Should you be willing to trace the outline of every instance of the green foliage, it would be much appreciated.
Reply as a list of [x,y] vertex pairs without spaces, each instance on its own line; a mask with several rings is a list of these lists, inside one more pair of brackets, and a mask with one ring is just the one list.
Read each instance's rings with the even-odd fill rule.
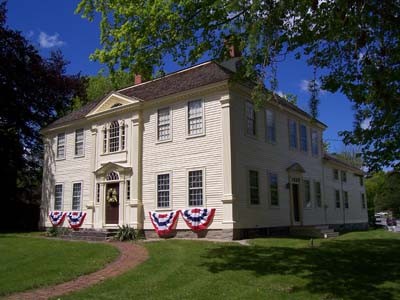
[[34,237],[29,237],[18,234],[8,235],[0,234],[0,297],[11,293],[45,286],[49,286],[74,279],[79,276],[90,273],[102,268],[108,263],[113,260],[119,255],[119,251],[113,246],[98,243],[74,242]]
[[118,230],[114,238],[120,241],[131,241],[136,239],[137,237],[137,233],[134,228],[133,228],[128,225],[123,224],[121,228],[121,226],[118,226]]
[[[251,80],[259,80],[273,91],[277,89],[276,72],[279,63],[290,53],[297,58],[304,58],[315,71],[321,70],[319,78],[311,76],[312,82],[318,80],[324,90],[344,93],[352,102],[356,110],[356,121],[353,131],[342,132],[345,142],[361,145],[367,165],[374,169],[386,166],[400,168],[400,153],[397,148],[400,143],[400,98],[399,94],[400,86],[400,52],[399,41],[400,31],[398,14],[400,7],[399,0],[345,1],[311,1],[307,0],[267,1],[256,0],[250,1],[225,0],[211,1],[197,1],[185,0],[171,1],[157,0],[153,1],[97,0],[82,0],[75,11],[91,21],[100,14],[101,43],[103,48],[95,50],[91,58],[106,64],[110,69],[130,70],[148,77],[163,69],[166,55],[182,65],[193,64],[205,55],[220,60],[228,58],[228,50],[224,42],[235,45],[243,55],[240,75]],[[312,113],[316,116],[318,100],[315,86],[310,102]],[[370,119],[370,128],[364,128],[360,125]],[[255,100],[264,101],[261,93]]]
[[53,227],[49,227],[46,231],[46,236],[51,237],[57,237],[61,235],[63,235],[69,232],[70,230],[69,228],[63,227],[51,226]]

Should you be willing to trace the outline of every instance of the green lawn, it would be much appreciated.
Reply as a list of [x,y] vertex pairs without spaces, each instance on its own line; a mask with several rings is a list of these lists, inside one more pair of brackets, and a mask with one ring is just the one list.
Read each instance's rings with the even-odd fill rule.
[[135,269],[119,277],[104,282],[86,290],[64,297],[60,299],[186,299],[333,299],[383,299],[387,300],[400,299],[400,235],[382,231],[371,231],[346,234],[335,240],[316,240],[317,247],[310,248],[308,239],[281,238],[261,239],[253,240],[251,246],[193,241],[171,240],[144,244],[150,252],[150,259]]
[[107,263],[115,259],[119,253],[117,249],[109,245],[78,242],[71,242],[52,239],[45,239],[27,235],[18,234],[14,235],[8,234],[0,234],[0,296],[15,292],[58,283],[72,279],[83,274],[90,273],[101,268]]

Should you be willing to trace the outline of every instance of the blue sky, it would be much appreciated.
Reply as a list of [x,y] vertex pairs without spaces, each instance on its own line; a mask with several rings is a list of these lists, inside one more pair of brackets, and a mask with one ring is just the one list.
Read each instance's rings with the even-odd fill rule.
[[[92,75],[98,73],[103,66],[95,62],[89,60],[89,55],[100,45],[99,41],[100,33],[97,20],[92,23],[73,13],[79,0],[9,0],[7,5],[8,11],[8,27],[19,30],[37,47],[42,55],[47,56],[53,50],[59,48],[70,63],[68,67],[68,73],[75,73],[80,72],[86,75]],[[319,119],[329,126],[324,135],[324,139],[328,141],[332,152],[340,152],[343,148],[338,132],[344,130],[351,130],[353,125],[353,111],[350,103],[343,95],[324,92],[320,95],[321,103],[319,109]],[[312,76],[312,69],[306,66],[304,62],[289,58],[278,66],[279,91],[293,94],[298,96],[298,105],[307,112],[309,95],[306,89],[306,83]],[[174,71],[180,68],[172,63],[166,62],[166,72]]]

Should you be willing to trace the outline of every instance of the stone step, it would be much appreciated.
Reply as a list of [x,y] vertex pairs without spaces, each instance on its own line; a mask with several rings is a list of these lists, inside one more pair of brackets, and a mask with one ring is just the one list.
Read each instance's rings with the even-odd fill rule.
[[326,238],[331,238],[338,237],[339,235],[339,233],[337,232],[330,232],[328,233],[323,233],[321,237]]
[[98,230],[84,229],[81,229],[77,230],[70,230],[59,236],[64,239],[75,240],[79,240],[98,241],[104,241],[112,239],[115,235],[116,234],[116,230]]

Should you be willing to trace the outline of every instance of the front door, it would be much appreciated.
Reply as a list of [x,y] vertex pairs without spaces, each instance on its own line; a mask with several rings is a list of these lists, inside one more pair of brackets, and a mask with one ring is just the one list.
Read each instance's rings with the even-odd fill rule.
[[119,183],[110,183],[106,185],[106,189],[105,214],[106,224],[118,224],[119,222]]
[[301,215],[299,191],[299,184],[292,183],[291,185],[292,189],[291,188],[292,193],[293,213],[293,224],[295,225],[299,225],[301,221]]

